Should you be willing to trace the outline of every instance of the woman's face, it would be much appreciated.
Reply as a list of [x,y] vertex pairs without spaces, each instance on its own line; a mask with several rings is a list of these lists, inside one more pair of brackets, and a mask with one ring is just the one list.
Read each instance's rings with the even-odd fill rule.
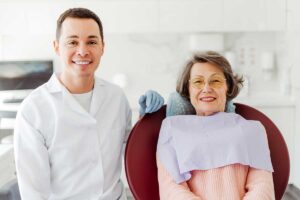
[[190,100],[192,104],[196,111],[197,115],[201,115],[203,116],[210,115],[217,112],[222,112],[225,110],[227,87],[225,76],[219,67],[209,63],[195,63],[192,67],[190,74],[189,88]]

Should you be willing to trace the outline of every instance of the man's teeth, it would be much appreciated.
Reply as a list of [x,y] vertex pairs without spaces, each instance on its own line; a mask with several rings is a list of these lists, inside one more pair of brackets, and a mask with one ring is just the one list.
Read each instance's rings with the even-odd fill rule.
[[75,63],[81,65],[85,65],[91,63],[88,61],[75,61]]

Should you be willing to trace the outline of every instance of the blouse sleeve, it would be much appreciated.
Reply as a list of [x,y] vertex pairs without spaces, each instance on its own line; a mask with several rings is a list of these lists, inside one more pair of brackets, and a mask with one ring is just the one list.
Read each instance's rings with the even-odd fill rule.
[[275,200],[274,187],[273,179],[272,174],[271,172],[264,170],[257,169],[253,168],[250,168],[248,174],[246,183],[245,187],[246,191],[246,193],[243,199],[244,200],[258,200],[256,199],[265,200]]
[[183,182],[179,184],[175,183],[175,182],[170,175],[158,158],[157,159],[158,175],[159,189],[160,199],[163,200],[202,200],[202,199],[194,194],[190,189],[187,183]]

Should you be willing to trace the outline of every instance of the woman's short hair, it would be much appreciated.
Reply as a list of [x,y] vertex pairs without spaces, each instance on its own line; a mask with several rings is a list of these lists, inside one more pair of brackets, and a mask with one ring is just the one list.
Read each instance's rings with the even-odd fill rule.
[[190,100],[189,87],[190,73],[192,68],[194,64],[199,63],[209,63],[218,67],[219,67],[225,76],[228,89],[226,96],[227,101],[231,100],[237,96],[241,89],[243,85],[243,80],[244,82],[242,75],[240,78],[238,75],[234,74],[233,73],[231,66],[227,59],[218,53],[213,51],[208,51],[204,52],[200,52],[195,54],[194,55],[190,60],[189,59],[181,74],[177,82],[176,91],[182,96]]

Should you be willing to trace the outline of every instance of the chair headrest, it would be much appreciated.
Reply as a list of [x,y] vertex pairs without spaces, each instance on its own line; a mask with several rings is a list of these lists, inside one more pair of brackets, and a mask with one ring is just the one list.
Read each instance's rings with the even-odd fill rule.
[[[181,96],[178,92],[174,92],[172,93],[171,93],[168,99],[167,104],[166,116],[183,115],[191,115],[196,114],[196,112],[190,101],[186,98]],[[226,112],[235,112],[235,106],[232,101],[228,101],[226,105]]]

